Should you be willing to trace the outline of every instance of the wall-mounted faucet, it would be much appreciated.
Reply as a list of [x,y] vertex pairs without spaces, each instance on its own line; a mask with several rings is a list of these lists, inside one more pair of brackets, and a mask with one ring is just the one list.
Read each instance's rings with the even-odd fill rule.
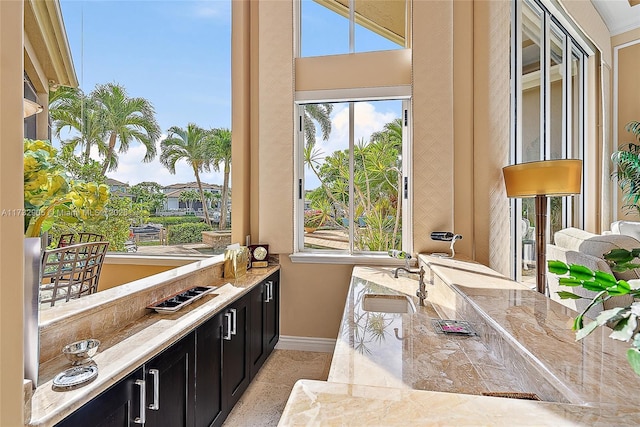
[[421,265],[419,270],[411,270],[407,268],[403,267],[399,267],[394,270],[394,278],[398,278],[398,271],[401,270],[405,271],[410,274],[419,274],[419,286],[416,292],[416,295],[419,299],[419,306],[425,306],[424,301],[427,297],[427,293],[424,280],[425,272],[424,267]]

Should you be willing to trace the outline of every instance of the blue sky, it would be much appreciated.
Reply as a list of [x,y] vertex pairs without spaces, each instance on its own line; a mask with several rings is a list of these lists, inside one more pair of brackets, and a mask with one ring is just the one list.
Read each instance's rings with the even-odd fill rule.
[[[130,97],[144,97],[153,104],[159,124],[164,136],[170,126],[184,127],[191,121],[204,128],[222,127],[231,128],[231,0],[106,0],[60,0],[64,21],[77,75],[82,89],[88,94],[98,84],[114,82],[124,85]],[[348,21],[309,0],[304,0],[302,24],[305,29],[302,42],[302,56],[344,53],[348,51]],[[120,155],[119,169],[107,175],[132,185],[142,181],[154,181],[166,185],[173,183],[194,181],[193,171],[183,162],[179,162],[174,176],[157,161],[146,164],[141,163],[146,150],[138,144],[132,144],[128,152]],[[392,49],[399,47],[362,27],[356,30],[356,51]],[[202,174],[204,182],[222,184],[222,174],[213,172]],[[388,120],[389,112],[365,107],[362,112],[369,112],[382,120]],[[329,142],[326,151],[331,151]]]

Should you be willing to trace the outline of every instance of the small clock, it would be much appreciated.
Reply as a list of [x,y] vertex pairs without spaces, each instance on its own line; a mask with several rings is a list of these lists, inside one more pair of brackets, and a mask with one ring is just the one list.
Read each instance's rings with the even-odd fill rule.
[[250,255],[251,267],[268,267],[268,244],[257,244],[255,245],[250,245],[249,248]]

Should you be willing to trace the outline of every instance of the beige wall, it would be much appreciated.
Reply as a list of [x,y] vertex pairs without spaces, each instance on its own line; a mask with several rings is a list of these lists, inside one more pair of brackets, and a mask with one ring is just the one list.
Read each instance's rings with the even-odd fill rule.
[[98,291],[102,291],[107,289],[127,283],[165,271],[176,268],[174,265],[158,265],[128,264],[119,264],[105,263],[102,268],[99,282]]
[[[22,311],[23,255],[23,219],[21,215],[2,215],[0,219],[0,426],[21,426],[23,403],[22,389],[23,377]],[[22,182],[22,162],[23,116],[22,109],[23,87],[23,52],[22,48],[23,30],[22,20],[23,10],[22,2],[14,1],[0,1],[0,85],[0,211],[23,208],[22,187],[16,184]]]
[[[612,38],[612,43],[617,54],[617,69],[613,71],[617,76],[618,81],[617,92],[617,113],[614,117],[615,122],[613,124],[617,130],[617,140],[612,142],[614,148],[626,143],[635,142],[633,135],[625,130],[626,124],[633,120],[640,121],[640,71],[640,28]],[[618,189],[618,204],[617,219],[632,220],[638,220],[639,216],[635,214],[628,214],[626,210],[622,210],[622,194]]]

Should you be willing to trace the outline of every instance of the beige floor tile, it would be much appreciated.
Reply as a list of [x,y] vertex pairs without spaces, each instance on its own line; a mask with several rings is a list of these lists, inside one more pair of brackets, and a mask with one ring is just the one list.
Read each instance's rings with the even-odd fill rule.
[[277,426],[292,388],[296,381],[300,379],[309,379],[326,380],[328,375],[331,361],[331,353],[326,353],[284,350],[274,350],[230,414],[224,424],[225,427],[266,427]]

